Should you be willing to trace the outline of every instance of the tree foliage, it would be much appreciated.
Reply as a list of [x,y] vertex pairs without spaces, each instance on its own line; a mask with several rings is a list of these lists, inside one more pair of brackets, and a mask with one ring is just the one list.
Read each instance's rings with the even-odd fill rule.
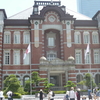
[[44,80],[44,78],[41,78],[38,73],[39,72],[32,72],[32,81],[34,81],[34,85],[37,86],[39,85],[39,82]]
[[[39,72],[34,71],[36,72],[32,72],[31,76],[32,75],[31,77],[32,78],[26,81],[25,82],[24,90],[29,93],[30,91],[30,89],[35,90],[36,90],[36,89],[39,85],[40,80],[41,81],[44,81],[45,79],[46,78],[41,78],[38,73]],[[31,87],[30,88],[30,86],[31,86]]]
[[44,85],[44,90],[47,94],[48,92],[48,90],[53,86],[55,85],[51,83],[50,84],[46,78],[43,85]]
[[68,91],[69,90],[70,90],[71,87],[76,87],[75,83],[74,83],[71,81],[67,81],[66,85],[63,87],[66,87]]
[[24,86],[25,90],[25,91],[29,92],[30,90],[30,82],[31,82],[31,86],[33,87],[32,90],[36,90],[36,89],[39,85],[40,82],[44,82],[43,87],[44,85],[44,91],[47,92],[49,91],[47,90],[51,89],[49,88],[55,85],[53,84],[48,82],[46,78],[41,78],[38,73],[39,72],[32,72],[32,75],[31,80],[30,79],[26,81],[25,82],[25,88]]
[[3,82],[4,82],[4,93],[5,93],[10,90],[11,91],[14,93],[16,92],[22,94],[24,94],[25,93],[23,88],[20,84],[20,82],[17,78],[16,75],[12,74],[7,77],[6,78]]
[[92,77],[90,73],[86,73],[83,79],[83,80],[76,84],[79,84],[87,86],[87,88],[91,88],[92,85],[92,88],[96,87],[96,84],[94,82]]

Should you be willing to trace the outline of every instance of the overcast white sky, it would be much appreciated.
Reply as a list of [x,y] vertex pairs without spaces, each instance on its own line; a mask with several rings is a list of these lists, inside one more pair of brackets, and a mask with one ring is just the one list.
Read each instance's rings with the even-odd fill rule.
[[[22,11],[33,6],[34,4],[34,0],[1,0],[0,3],[0,9],[5,9],[7,16],[8,17],[20,12],[21,11]],[[76,11],[77,11],[77,5],[76,0],[59,0],[61,1],[61,5],[67,6],[65,7],[71,10]],[[52,1],[50,0],[35,0],[38,1]],[[60,1],[58,0],[51,0],[54,1]]]

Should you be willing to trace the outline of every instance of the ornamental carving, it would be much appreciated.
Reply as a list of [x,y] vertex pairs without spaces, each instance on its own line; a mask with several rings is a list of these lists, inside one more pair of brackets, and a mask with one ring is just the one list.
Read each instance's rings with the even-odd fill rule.
[[45,20],[43,21],[47,22],[47,21],[51,22],[51,23],[55,21],[58,22],[60,21],[59,18],[58,14],[56,12],[52,11],[48,12],[45,14]]

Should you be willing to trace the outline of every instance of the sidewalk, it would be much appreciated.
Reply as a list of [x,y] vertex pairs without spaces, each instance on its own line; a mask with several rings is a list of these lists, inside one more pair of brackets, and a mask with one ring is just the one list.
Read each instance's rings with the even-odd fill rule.
[[[25,96],[21,96],[25,98],[17,99],[12,99],[15,100],[39,100],[39,98],[35,98],[35,96],[33,95],[23,95]],[[65,94],[55,94],[54,100],[63,100]],[[82,98],[79,100],[89,100],[88,97],[86,99],[82,99]],[[48,100],[48,98],[46,97],[42,100]],[[3,100],[7,100],[9,99],[5,99]],[[93,98],[92,100],[94,100]]]

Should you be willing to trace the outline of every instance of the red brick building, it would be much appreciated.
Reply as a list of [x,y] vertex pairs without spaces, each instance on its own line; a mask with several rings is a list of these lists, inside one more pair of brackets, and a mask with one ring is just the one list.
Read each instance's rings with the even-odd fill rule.
[[[3,87],[3,81],[7,76],[11,74],[15,74],[21,81],[22,86],[26,80],[30,77],[30,73],[34,71],[38,71],[40,76],[44,78],[48,78],[48,81],[55,84],[54,90],[55,89],[63,89],[63,87],[69,79],[70,80],[74,82],[78,82],[83,79],[85,73],[91,73],[93,77],[95,82],[98,84],[100,83],[100,11],[98,11],[96,15],[91,19],[85,16],[67,9],[66,8],[65,6],[61,6],[61,2],[59,1],[35,1],[34,4],[33,9],[32,7],[25,10],[19,13],[8,18],[7,19],[6,13],[4,9],[0,9],[0,71],[0,87]],[[30,42],[31,51],[26,57],[23,61],[23,59],[24,53]],[[85,60],[84,57],[88,42],[89,44],[90,42],[89,48],[90,46],[89,53],[88,52]],[[39,8],[40,6],[45,6],[40,10]],[[42,87],[41,84],[44,84],[40,82],[40,87]]]

